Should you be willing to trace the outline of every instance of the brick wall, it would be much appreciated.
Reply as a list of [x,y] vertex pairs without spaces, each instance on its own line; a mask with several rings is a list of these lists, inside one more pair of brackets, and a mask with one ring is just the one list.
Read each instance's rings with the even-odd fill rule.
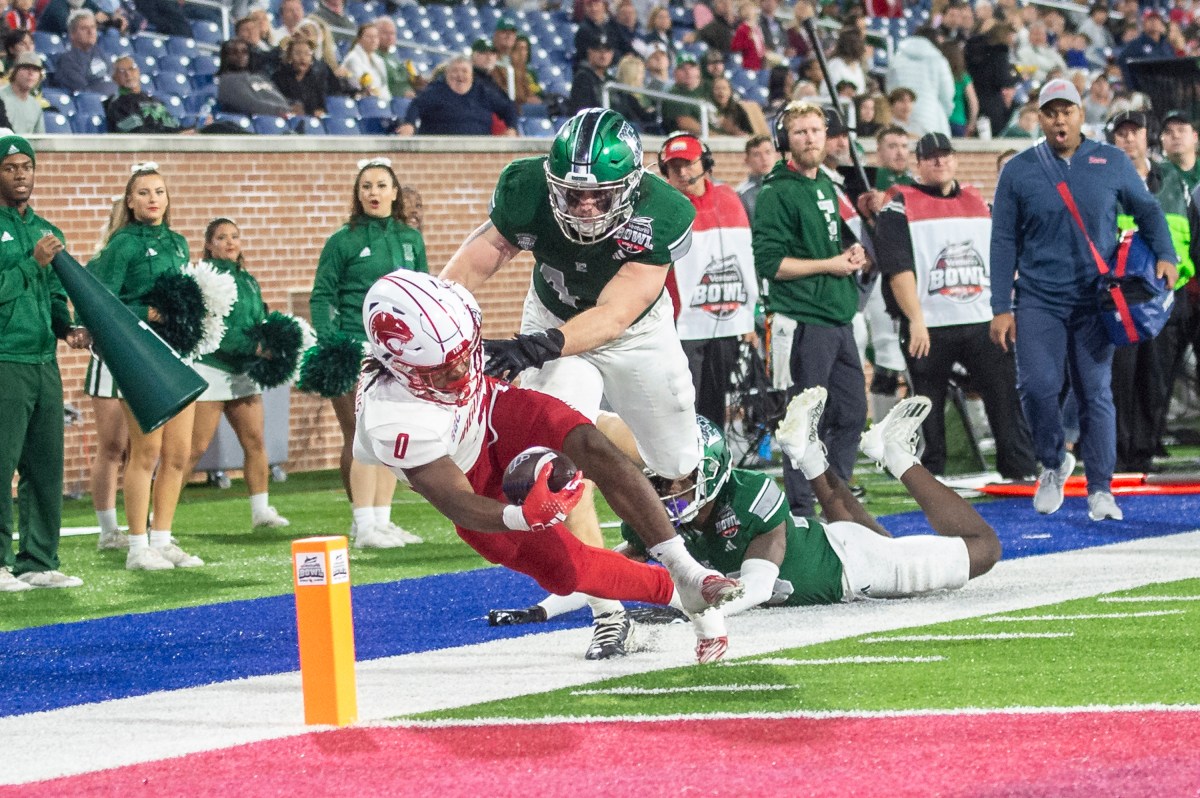
[[[195,259],[202,251],[204,225],[217,214],[231,217],[240,223],[247,265],[261,283],[265,300],[274,308],[306,314],[308,293],[322,243],[346,219],[357,161],[386,147],[403,182],[418,187],[425,201],[424,232],[431,270],[437,273],[463,238],[484,219],[495,178],[512,158],[544,152],[544,143],[515,140],[420,140],[346,139],[320,150],[316,140],[259,138],[155,137],[134,140],[111,137],[63,137],[34,142],[39,152],[34,208],[64,230],[71,253],[83,263],[90,258],[110,208],[111,197],[122,193],[132,162],[152,160],[160,164],[171,193],[172,228],[187,238]],[[329,402],[292,391],[288,471],[300,471],[335,467],[340,438]],[[67,430],[65,476],[68,489],[85,486],[94,438],[90,406],[81,389],[87,356],[63,347],[59,349],[67,400],[84,411],[84,422]],[[508,335],[516,330],[532,261],[526,254],[495,277],[480,294],[487,336]],[[987,197],[992,193],[995,152],[965,152],[961,157],[963,178],[979,185]],[[736,184],[744,178],[740,145],[735,141],[714,141],[717,179]],[[647,142],[651,154],[659,142]]]

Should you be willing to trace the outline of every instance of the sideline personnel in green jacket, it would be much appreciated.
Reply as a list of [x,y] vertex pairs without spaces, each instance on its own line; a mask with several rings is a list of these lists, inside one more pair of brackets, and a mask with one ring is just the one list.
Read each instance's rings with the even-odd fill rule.
[[86,346],[86,333],[71,326],[64,291],[55,273],[48,267],[52,258],[66,246],[60,230],[35,213],[28,203],[35,184],[35,152],[22,136],[0,136],[0,324],[0,385],[4,386],[0,417],[0,471],[10,483],[13,473],[18,471],[19,547],[15,557],[12,549],[13,519],[11,492],[6,488],[0,492],[0,540],[4,547],[0,576],[0,592],[14,592],[36,588],[64,588],[82,585],[82,579],[60,573],[58,553],[62,504],[63,446],[63,390],[56,357],[57,339],[61,338],[77,349]]

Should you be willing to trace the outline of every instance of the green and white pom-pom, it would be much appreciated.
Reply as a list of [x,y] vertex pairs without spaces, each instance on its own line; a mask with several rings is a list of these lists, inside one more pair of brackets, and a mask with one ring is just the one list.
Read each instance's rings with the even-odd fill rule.
[[144,304],[157,310],[160,320],[149,324],[181,357],[191,357],[204,334],[203,323],[205,312],[204,296],[195,278],[181,271],[160,275],[155,281],[151,289],[141,300]]
[[359,374],[363,353],[363,346],[347,334],[338,332],[328,336],[323,342],[307,350],[301,358],[297,387],[303,391],[317,394],[326,398],[333,398],[344,395],[354,388]]
[[264,388],[272,388],[288,382],[296,371],[303,350],[304,335],[299,318],[273,310],[265,319],[251,331],[250,337],[257,342],[260,356],[256,357],[247,370],[248,375]]
[[236,303],[238,295],[236,282],[232,275],[218,270],[206,261],[201,261],[193,265],[185,266],[184,271],[195,279],[204,297],[205,313],[202,323],[203,333],[192,354],[198,357],[218,350],[226,331],[225,320]]

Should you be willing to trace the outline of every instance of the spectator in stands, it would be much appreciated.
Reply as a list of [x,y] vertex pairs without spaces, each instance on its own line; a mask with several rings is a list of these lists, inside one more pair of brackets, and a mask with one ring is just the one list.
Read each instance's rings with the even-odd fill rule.
[[7,72],[15,62],[17,57],[24,52],[33,52],[35,48],[32,35],[28,31],[22,30],[5,31],[0,40],[4,47],[2,71]]
[[[671,93],[677,96],[697,100],[707,100],[709,95],[702,84],[699,65],[694,56],[687,52],[683,52],[676,58],[675,79]],[[664,101],[662,112],[664,129],[670,131],[679,130],[698,134],[700,130],[700,111],[697,105],[690,103],[681,103],[673,101]]]
[[648,61],[656,45],[660,46],[667,56],[665,63],[668,69],[675,56],[675,46],[672,31],[672,21],[669,9],[664,4],[654,7],[649,13],[644,31],[634,45],[639,55]]
[[281,61],[282,54],[279,48],[272,47],[268,42],[264,41],[261,23],[256,17],[248,16],[236,21],[234,29],[236,38],[248,44],[250,55],[250,71],[268,75],[273,74],[278,67]]
[[779,0],[758,0],[760,13],[759,18],[759,24],[766,50],[772,57],[769,62],[776,64],[784,61],[783,54],[786,47],[786,35],[783,25],[776,16],[779,8]]
[[779,156],[770,137],[765,135],[753,135],[747,141],[744,148],[744,162],[747,169],[747,178],[736,189],[747,215],[748,219],[753,220],[757,196],[765,177],[770,171]]
[[423,230],[423,199],[418,189],[411,185],[403,185],[401,189],[405,225],[406,224],[419,232]]
[[1031,78],[1035,84],[1046,80],[1048,74],[1056,70],[1065,72],[1066,66],[1064,59],[1048,41],[1046,25],[1038,20],[1028,27],[1028,43],[1018,47],[1015,57],[1017,65],[1023,68],[1034,68]]
[[606,27],[606,33],[614,49],[614,59],[618,60],[625,55],[636,52],[635,44],[640,38],[637,9],[632,0],[618,0],[613,15]]
[[646,75],[645,84],[647,88],[658,91],[669,91],[674,84],[670,71],[671,61],[668,48],[661,44],[656,43],[651,45],[650,52],[646,57]]
[[390,101],[392,96],[389,89],[387,67],[378,53],[379,43],[378,31],[374,24],[369,23],[359,26],[352,46],[342,64],[352,83],[357,85],[362,96],[368,96]]
[[874,137],[886,125],[881,120],[881,102],[886,103],[885,99],[878,95],[872,94],[862,94],[855,99],[855,132],[858,137]]
[[[513,69],[514,89],[513,100],[519,110],[526,104],[537,104],[543,100],[543,90],[538,78],[529,65],[531,47],[529,39],[523,35],[519,35],[509,53],[509,66]],[[502,66],[498,65],[493,72],[493,78],[499,83],[502,76],[507,82],[507,77]]]
[[959,137],[974,136],[976,124],[979,113],[979,101],[970,75],[966,69],[965,60],[962,46],[951,42],[945,42],[940,48],[949,65],[954,82],[954,94],[953,109],[949,117],[951,135]]
[[922,128],[912,118],[912,113],[916,98],[916,94],[910,89],[901,87],[892,90],[887,97],[893,125],[899,126],[911,136],[918,137],[921,133]]
[[787,48],[784,53],[790,58],[798,58],[807,59],[812,56],[812,45],[807,33],[803,27],[803,22],[816,16],[813,0],[798,0],[793,7],[793,25],[786,29]]
[[707,45],[711,49],[715,49],[725,56],[729,53],[734,35],[738,24],[738,17],[733,5],[733,0],[712,0],[711,5],[713,20],[697,31],[692,31],[685,35],[684,41],[690,43],[698,41]]
[[583,108],[602,107],[602,85],[609,79],[608,70],[613,60],[613,48],[606,34],[594,35],[590,33],[577,38],[578,45],[583,48],[584,60],[574,75],[568,102],[568,112],[574,114]]
[[1109,4],[1103,0],[1098,0],[1091,5],[1086,18],[1079,23],[1077,31],[1087,37],[1091,46],[1102,50],[1107,48],[1111,50],[1117,46],[1111,31],[1106,25],[1109,18]]
[[[113,27],[123,32],[128,29],[128,22],[122,10],[118,6],[111,15],[105,12],[92,0],[49,0],[39,12],[37,18],[37,30],[62,36],[67,34],[67,17],[74,8],[82,8],[93,11],[99,28]],[[43,4],[37,3],[35,9]]]
[[768,91],[767,102],[763,113],[769,118],[774,118],[791,99],[791,93],[795,85],[796,79],[790,66],[783,64],[772,67],[768,76]]
[[458,56],[450,60],[445,70],[444,80],[437,80],[416,95],[409,107],[405,120],[398,130],[400,135],[413,135],[419,122],[421,135],[491,135],[493,131],[493,116],[497,117],[507,126],[502,135],[516,136],[517,115],[515,105],[492,88],[476,84],[473,79],[473,72],[469,58]]
[[34,92],[43,78],[44,70],[41,57],[35,52],[26,52],[18,56],[8,76],[9,84],[0,88],[0,100],[3,104],[9,122],[8,127],[15,133],[22,135],[45,132],[42,104]]
[[[854,86],[854,95],[862,94],[866,89],[866,72],[865,67],[866,45],[862,34],[856,29],[843,29],[838,35],[833,52],[827,62],[830,78],[835,87],[843,81],[850,81]],[[821,83],[821,95],[828,97],[826,86]]]
[[104,102],[108,133],[173,133],[181,131],[181,125],[162,102],[143,91],[140,70],[132,56],[121,56],[114,64],[112,77],[118,88],[116,93]]
[[916,94],[909,123],[911,133],[939,132],[949,136],[949,117],[954,107],[954,79],[949,65],[937,46],[935,32],[929,26],[923,26],[911,37],[900,42],[889,67],[887,85],[893,89],[904,87]]
[[159,34],[168,36],[191,37],[193,32],[188,16],[184,12],[185,5],[175,0],[133,0],[137,12],[144,18],[149,29]]
[[[642,95],[619,91],[615,91],[610,94],[610,108],[619,113],[642,133],[659,131],[657,107]],[[632,53],[624,56],[616,67],[614,79],[617,83],[639,87],[644,86],[645,74],[645,66],[640,57]]]
[[[310,302],[312,324],[321,344],[337,333],[365,343],[368,335],[361,318],[366,290],[379,278],[395,270],[428,272],[424,241],[419,233],[406,224],[400,184],[388,158],[360,160],[348,222],[329,237],[321,252],[314,279]],[[331,400],[342,435],[340,467],[344,488],[353,508],[351,534],[356,548],[394,548],[423,541],[391,522],[391,508],[397,480],[387,468],[363,463],[352,457],[355,434],[356,391],[352,389]],[[446,70],[447,81],[471,81],[471,69],[468,59],[456,58]],[[414,106],[430,91],[447,84],[437,80],[414,100]],[[455,93],[456,104],[461,104],[461,98]]]
[[701,64],[702,69],[701,76],[702,85],[707,93],[711,96],[711,88],[714,80],[725,75],[726,69],[725,55],[721,52],[710,48],[702,55]]
[[577,29],[574,40],[574,49],[571,60],[571,67],[573,72],[579,69],[586,60],[587,55],[586,48],[587,44],[602,36],[607,37],[608,33],[607,29],[609,18],[608,7],[605,0],[584,0],[583,5],[584,16]]
[[88,91],[96,92],[107,96],[115,92],[117,86],[109,80],[108,56],[98,42],[98,31],[95,15],[85,8],[71,12],[68,21],[70,43],[67,49],[58,57],[53,78],[55,85],[73,92]]
[[235,433],[245,455],[243,472],[249,496],[251,529],[289,527],[289,521],[269,505],[269,464],[264,437],[263,389],[248,373],[262,344],[253,334],[267,316],[258,280],[245,268],[239,226],[230,219],[219,217],[209,222],[205,230],[203,258],[213,269],[232,278],[236,286],[236,300],[225,320],[226,329],[217,350],[198,359],[191,367],[208,382],[208,387],[196,400],[189,465],[184,473],[191,474],[209,446],[223,414]]
[[1084,98],[1085,125],[1091,127],[1095,130],[1100,130],[1105,124],[1113,98],[1112,87],[1105,75],[1100,74],[1092,81]]
[[1118,62],[1122,70],[1125,86],[1133,90],[1139,89],[1136,79],[1128,67],[1129,61],[1133,59],[1161,59],[1176,57],[1175,49],[1166,38],[1166,24],[1161,12],[1154,8],[1147,8],[1142,15],[1142,33],[1124,45],[1120,52]]
[[11,30],[23,29],[33,33],[37,28],[37,21],[32,12],[33,0],[11,0],[9,10],[0,17],[5,27]]
[[518,28],[515,22],[507,17],[500,17],[493,32],[491,41],[497,56],[497,64],[510,65],[512,51],[518,37]]
[[971,34],[975,21],[970,5],[964,0],[953,0],[947,5],[937,30],[944,41],[955,43],[961,49]]
[[509,91],[509,74],[507,69],[498,67],[497,63],[498,57],[493,44],[488,38],[480,37],[475,40],[471,48],[470,58],[473,70],[473,80],[475,84],[484,87],[498,95],[501,99],[510,100]]
[[350,42],[355,39],[356,31],[356,24],[352,18],[345,14],[345,0],[318,0],[317,8],[308,16],[319,21],[325,26],[335,42]]
[[315,61],[315,52],[309,39],[297,36],[288,40],[283,62],[273,76],[273,81],[280,92],[292,105],[292,113],[322,117],[326,115],[330,74],[323,64]]
[[1038,111],[1036,104],[1030,103],[1022,106],[1013,122],[1005,128],[998,134],[1000,138],[1018,138],[1031,139],[1039,137],[1039,130]]
[[298,25],[304,17],[304,8],[302,0],[281,0],[277,14],[280,25],[271,29],[270,34],[270,41],[274,46],[282,47],[285,40],[295,35]]
[[742,0],[738,8],[739,23],[730,44],[729,53],[741,55],[743,69],[761,70],[767,62],[768,53],[760,24],[760,8],[755,0]]
[[352,90],[357,87],[351,87],[348,72],[342,68],[334,42],[327,26],[321,21],[310,16],[301,21],[297,26],[297,34],[303,36],[312,43],[318,60],[329,68],[339,80],[344,82],[347,89]]
[[810,82],[814,87],[819,87],[818,92],[824,92],[825,82],[824,72],[818,59],[814,57],[801,62],[797,68],[799,79]]
[[411,97],[415,95],[414,74],[410,71],[408,62],[399,58],[397,44],[397,30],[394,20],[387,16],[380,16],[374,20],[379,39],[378,55],[385,65],[387,72],[387,86],[392,97]]
[[1019,79],[1012,67],[1011,54],[1016,35],[1012,27],[1004,23],[997,23],[986,33],[977,34],[968,41],[964,51],[967,69],[974,83],[980,106],[980,116],[988,118],[992,131],[1000,131],[1007,125],[1011,114],[1012,97],[1005,98],[1004,93],[1007,88],[1010,96]]
[[249,70],[250,55],[248,43],[239,39],[230,39],[221,46],[219,70],[216,77],[217,87],[217,103],[221,110],[226,112],[249,115],[288,116],[292,111],[292,105],[280,92],[268,77]]
[[748,136],[753,134],[755,130],[747,111],[734,91],[729,79],[722,76],[713,81],[711,89],[711,98],[717,113],[716,119],[710,133],[721,133],[734,136]]

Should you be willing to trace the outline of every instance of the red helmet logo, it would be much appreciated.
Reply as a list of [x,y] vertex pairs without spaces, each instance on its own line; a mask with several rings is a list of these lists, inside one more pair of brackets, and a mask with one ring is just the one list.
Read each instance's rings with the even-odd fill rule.
[[404,345],[412,341],[414,337],[413,332],[403,320],[389,311],[380,311],[373,314],[370,319],[370,333],[374,341],[383,347],[391,354],[398,355],[403,351]]

